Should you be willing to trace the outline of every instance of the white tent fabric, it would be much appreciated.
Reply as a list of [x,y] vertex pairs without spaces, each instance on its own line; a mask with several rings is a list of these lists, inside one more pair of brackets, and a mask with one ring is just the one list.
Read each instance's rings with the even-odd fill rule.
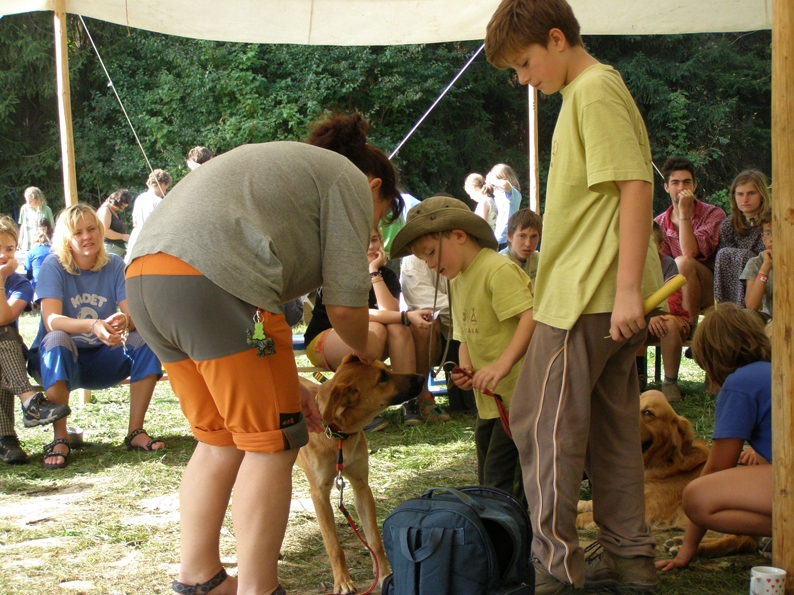
[[[66,0],[67,12],[136,28],[185,37],[223,41],[325,45],[388,45],[483,39],[487,23],[500,0]],[[668,0],[661,2],[650,0],[569,0],[585,34],[662,34],[771,29],[772,0]],[[0,16],[33,11],[54,11],[54,0],[0,0]]]

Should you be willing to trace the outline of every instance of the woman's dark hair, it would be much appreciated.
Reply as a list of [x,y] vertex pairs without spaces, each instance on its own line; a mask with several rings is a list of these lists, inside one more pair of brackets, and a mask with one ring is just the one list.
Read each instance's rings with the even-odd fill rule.
[[383,151],[367,142],[368,123],[359,113],[351,114],[335,114],[315,125],[307,140],[308,144],[336,152],[346,157],[366,175],[373,178],[380,178],[382,183],[379,192],[382,198],[390,200],[390,207],[385,219],[385,224],[390,224],[399,217],[404,207],[404,202],[398,189],[398,173]]
[[119,189],[107,197],[106,201],[112,206],[117,208],[123,206],[129,205],[132,201],[132,196],[128,189]]

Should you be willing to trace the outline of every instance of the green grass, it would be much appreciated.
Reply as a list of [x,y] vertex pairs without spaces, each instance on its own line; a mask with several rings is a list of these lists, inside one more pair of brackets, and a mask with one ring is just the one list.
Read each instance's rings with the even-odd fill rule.
[[[195,444],[168,383],[158,383],[146,425],[151,434],[166,440],[168,449],[158,454],[128,453],[122,445],[127,423],[128,387],[93,392],[96,402],[82,407],[75,400],[69,424],[84,428],[87,445],[75,451],[66,470],[45,471],[40,454],[42,446],[51,440],[51,429],[24,429],[18,419],[17,428],[23,445],[34,458],[29,466],[0,466],[0,594],[49,595],[62,591],[59,585],[73,581],[90,581],[72,592],[111,594],[168,594],[179,563],[178,491],[181,475]],[[456,415],[445,425],[403,427],[398,410],[387,411],[390,427],[370,437],[371,481],[381,520],[403,500],[420,494],[430,487],[476,483],[476,460],[473,441],[474,415]],[[290,595],[306,595],[329,592],[333,579],[313,512],[293,511],[282,550],[279,575]],[[750,567],[765,561],[757,555],[743,555],[714,560],[696,560],[688,569],[662,575],[660,594],[746,594]],[[684,399],[675,409],[692,420],[699,436],[708,438],[713,421],[713,398],[703,393],[701,371],[689,360],[684,360],[681,376]],[[369,556],[337,513],[337,525],[354,580],[362,591],[372,579]],[[236,574],[233,528],[229,514],[220,542],[227,569]],[[308,486],[300,468],[294,471],[294,499],[309,499]],[[37,317],[24,315],[20,329],[29,342],[36,330]],[[593,540],[594,533],[582,532],[582,540]],[[658,534],[660,544],[673,533]],[[345,501],[352,512],[352,493]],[[657,555],[666,556],[660,546]]]

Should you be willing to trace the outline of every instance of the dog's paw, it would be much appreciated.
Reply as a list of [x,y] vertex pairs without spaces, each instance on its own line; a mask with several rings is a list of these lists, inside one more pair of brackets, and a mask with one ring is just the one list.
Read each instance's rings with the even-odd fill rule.
[[338,581],[335,580],[334,589],[333,593],[341,595],[352,595],[356,593],[356,588],[353,583],[352,578],[349,576]]
[[675,537],[665,541],[664,546],[665,548],[671,555],[676,556],[680,550],[683,544],[683,539],[680,537]]

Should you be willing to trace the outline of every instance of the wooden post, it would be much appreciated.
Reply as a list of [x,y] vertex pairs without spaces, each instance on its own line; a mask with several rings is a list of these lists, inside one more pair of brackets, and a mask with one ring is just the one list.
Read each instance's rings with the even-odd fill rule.
[[775,280],[774,295],[772,389],[774,490],[773,511],[773,564],[787,571],[786,595],[794,595],[794,483],[794,392],[794,346],[791,341],[794,324],[794,218],[794,4],[789,0],[774,0],[773,8],[772,69],[772,151],[774,270]]
[[74,153],[74,147],[71,110],[67,39],[66,0],[55,0],[54,28],[55,32],[55,50],[57,81],[57,95],[59,115],[65,205],[70,206],[78,202]]
[[529,156],[529,185],[528,194],[529,208],[535,212],[540,214],[539,181],[538,131],[538,119],[537,90],[530,85],[527,85],[528,93],[528,102]]
[[[54,18],[57,94],[60,128],[60,133],[65,206],[71,206],[78,202],[71,109],[70,92],[70,83],[68,59],[66,6],[66,0],[55,0],[55,11]],[[84,404],[91,403],[91,390],[78,389],[79,401]]]

